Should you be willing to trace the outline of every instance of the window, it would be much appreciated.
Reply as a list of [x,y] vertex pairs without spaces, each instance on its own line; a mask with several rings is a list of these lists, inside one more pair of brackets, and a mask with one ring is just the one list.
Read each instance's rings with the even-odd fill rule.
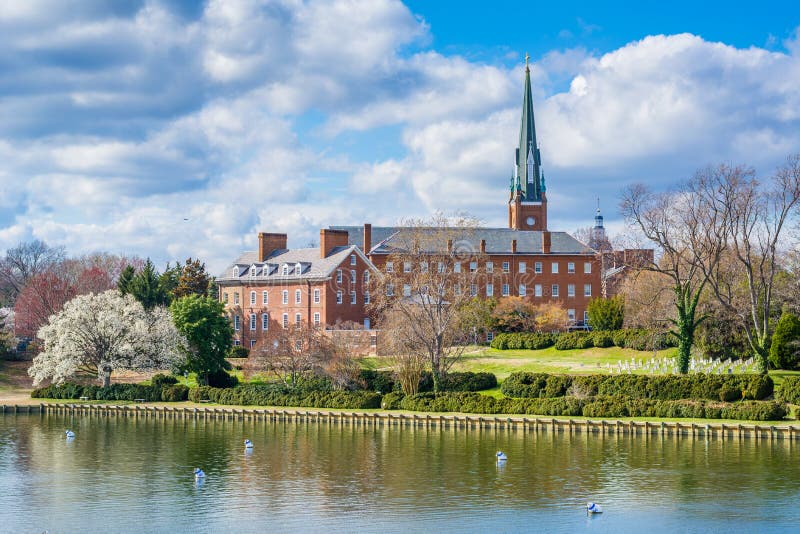
[[251,349],[255,347],[256,341],[255,339],[251,339],[250,342],[250,347]]
[[320,324],[320,314],[319,312],[315,312],[313,316],[314,325],[317,326],[321,325]]
[[301,351],[302,349],[302,340],[296,340],[294,346],[295,344],[295,350],[297,351]]
[[568,320],[572,322],[576,321],[575,320],[575,310],[573,309],[569,309],[567,310],[568,314]]
[[228,294],[227,292],[223,292],[223,295],[222,300],[224,303],[228,303]]
[[502,265],[502,269],[503,273],[509,273],[510,271],[510,266],[509,262],[503,262]]
[[526,262],[519,262],[518,267],[518,272],[521,273],[521,274],[526,272]]
[[540,284],[535,284],[534,289],[534,296],[537,297],[542,297],[542,285]]
[[284,276],[288,275],[288,270],[289,268],[287,264],[284,264],[282,267],[282,275]]
[[554,274],[558,274],[559,270],[559,265],[557,262],[553,262],[551,265],[551,273]]
[[301,290],[297,289],[299,290],[295,290],[295,302],[296,304],[300,304],[302,300],[301,295]]
[[408,284],[404,284],[403,289],[403,296],[406,297],[410,297],[411,295],[411,286]]
[[262,303],[263,305],[267,305],[268,303],[268,292],[266,291],[262,291]]
[[256,303],[256,293],[255,291],[251,291],[250,294],[250,303],[251,305],[255,305]]
[[337,269],[336,274],[336,282],[338,283],[342,283],[342,271],[341,269]]
[[537,274],[541,274],[542,272],[542,262],[535,262],[534,267],[534,272]]
[[350,259],[350,264],[351,266],[355,266],[357,263],[355,254],[351,254]]
[[454,294],[457,295],[461,295],[461,285],[459,284],[455,284],[454,287]]
[[387,296],[394,296],[394,291],[393,284],[387,284],[386,291]]
[[494,337],[494,332],[487,332],[486,337],[487,342],[491,343],[493,341]]
[[586,297],[590,297],[592,294],[592,288],[591,284],[584,284],[584,296]]
[[489,273],[493,273],[493,262],[486,262],[486,272]]
[[471,284],[470,287],[470,296],[473,296],[471,297],[477,296],[478,289],[477,284]]
[[370,283],[370,272],[368,271],[364,271],[363,274],[363,284],[366,285]]
[[342,304],[343,301],[342,296],[342,292],[340,289],[336,294],[336,303],[338,304]]
[[370,304],[370,295],[368,291],[367,290],[364,294],[364,304]]
[[262,331],[267,331],[269,328],[269,314],[267,313],[263,313],[262,316]]
[[257,269],[255,266],[251,266],[249,274],[251,277],[255,277],[256,275]]
[[286,313],[284,313],[282,317],[282,325],[284,329],[288,328],[288,321],[289,323],[288,314]]
[[503,297],[509,296],[509,284],[502,284],[501,293]]
[[232,268],[232,277],[238,277],[239,275],[239,270],[236,266]]
[[237,331],[240,329],[240,320],[238,315],[234,315],[234,330]]
[[237,292],[238,293],[234,293],[233,296],[234,305],[238,305],[239,303],[239,293]]
[[420,271],[423,273],[427,273],[428,271],[428,263],[427,261],[424,261],[420,262]]
[[460,273],[461,271],[461,264],[460,262],[456,262],[455,264],[454,262],[453,271],[455,273]]
[[589,325],[588,324],[589,320],[588,315],[588,311],[584,311],[583,316],[584,325],[585,324]]
[[491,284],[487,284],[486,289],[486,296],[488,297],[492,297],[493,295],[493,285]]
[[386,272],[393,272],[393,262],[387,262],[386,265]]
[[592,271],[592,264],[589,262],[585,262],[584,265],[584,273],[586,274],[590,274]]
[[471,261],[469,264],[469,272],[471,273],[475,273],[477,270],[477,261]]
[[526,288],[525,284],[520,284],[518,290],[519,296],[521,297],[525,297],[526,295]]
[[443,262],[438,262],[437,267],[437,271],[438,273],[442,273],[445,271],[445,267]]
[[301,324],[302,318],[301,314],[300,313],[296,313],[295,316],[295,324],[297,324],[297,325]]
[[234,339],[234,346],[240,346],[241,344],[240,340],[236,339],[235,341]]
[[356,270],[351,270],[350,273],[350,278],[351,284],[356,284],[357,278],[357,274]]
[[249,319],[249,326],[251,331],[255,331],[257,326],[257,320],[256,315],[255,313],[251,313]]
[[313,292],[313,302],[316,303],[320,303],[320,289],[314,289]]
[[302,271],[302,265],[298,263],[295,267],[295,275],[301,275]]
[[575,266],[574,262],[568,262],[567,265],[567,270],[568,274],[574,274],[575,272]]
[[558,284],[553,284],[551,288],[551,293],[552,297],[559,297],[559,288]]
[[353,305],[357,303],[356,291],[351,291],[350,294],[350,304]]
[[288,290],[283,290],[282,293],[282,304],[286,305],[287,303],[288,305]]
[[568,284],[567,289],[567,296],[570,297],[574,297],[575,295],[575,285],[573,284]]
[[406,260],[403,264],[403,272],[406,273],[410,273],[411,271],[411,262],[407,261]]

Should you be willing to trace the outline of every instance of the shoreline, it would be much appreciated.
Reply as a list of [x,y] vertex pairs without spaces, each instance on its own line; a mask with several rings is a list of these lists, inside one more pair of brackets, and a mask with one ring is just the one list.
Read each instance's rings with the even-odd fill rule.
[[67,415],[93,417],[122,417],[138,419],[180,419],[223,420],[334,424],[354,426],[368,426],[405,427],[435,429],[534,431],[605,436],[609,435],[668,436],[706,439],[710,438],[795,441],[800,438],[800,425],[795,425],[796,421],[749,421],[625,418],[611,419],[580,417],[521,416],[517,414],[478,414],[410,412],[405,411],[299,408],[238,406],[186,403],[144,403],[122,404],[36,402],[26,404],[0,404],[2,415]]

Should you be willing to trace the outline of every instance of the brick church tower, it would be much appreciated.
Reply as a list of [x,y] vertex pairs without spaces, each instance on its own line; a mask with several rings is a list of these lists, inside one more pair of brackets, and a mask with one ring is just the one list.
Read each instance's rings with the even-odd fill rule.
[[528,64],[529,57],[526,53],[525,82],[519,144],[516,150],[514,173],[511,180],[508,210],[509,218],[509,228],[519,230],[535,230],[542,231],[547,230],[547,202],[545,188],[544,176],[541,166],[540,152],[536,138],[530,79],[530,70]]

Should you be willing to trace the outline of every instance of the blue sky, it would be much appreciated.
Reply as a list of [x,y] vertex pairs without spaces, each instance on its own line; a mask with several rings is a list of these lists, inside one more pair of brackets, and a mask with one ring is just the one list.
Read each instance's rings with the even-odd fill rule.
[[789,2],[614,2],[482,2],[365,0],[239,0],[186,3],[175,0],[84,1],[71,6],[56,0],[0,3],[0,250],[36,237],[76,254],[100,250],[152,257],[158,264],[198,256],[216,272],[242,250],[254,248],[256,231],[287,232],[293,247],[315,242],[320,227],[335,224],[389,224],[436,210],[470,212],[494,227],[505,225],[507,185],[518,133],[525,51],[531,55],[537,129],[548,186],[551,229],[570,231],[590,224],[598,196],[612,232],[625,231],[615,212],[620,187],[638,180],[662,189],[710,163],[745,163],[768,175],[788,154],[800,152],[800,9]]

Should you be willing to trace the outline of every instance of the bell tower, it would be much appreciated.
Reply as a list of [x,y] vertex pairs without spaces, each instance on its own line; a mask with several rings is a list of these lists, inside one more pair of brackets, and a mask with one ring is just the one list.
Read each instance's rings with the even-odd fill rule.
[[526,53],[525,81],[519,143],[515,153],[515,165],[510,187],[510,195],[508,207],[509,213],[509,228],[520,230],[547,230],[547,204],[544,178],[544,174],[541,168],[541,159],[536,137],[530,78],[529,57]]

